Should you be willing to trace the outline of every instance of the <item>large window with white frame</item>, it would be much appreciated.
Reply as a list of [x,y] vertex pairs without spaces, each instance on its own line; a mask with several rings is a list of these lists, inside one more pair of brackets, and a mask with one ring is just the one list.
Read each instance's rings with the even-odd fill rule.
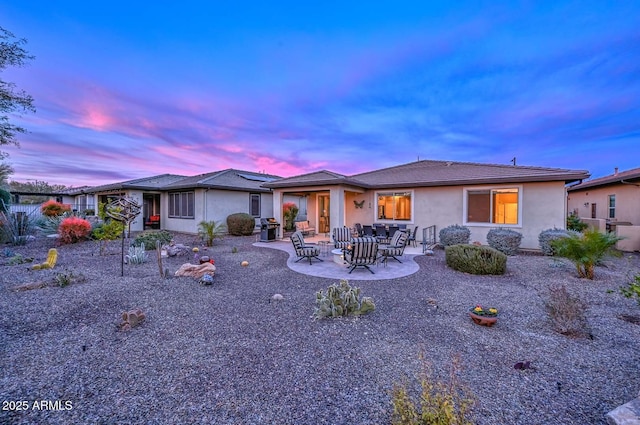
[[195,194],[192,190],[188,192],[173,192],[169,193],[169,201],[168,216],[171,218],[194,218],[194,208]]
[[379,192],[376,194],[377,204],[376,217],[378,220],[393,221],[411,221],[413,213],[413,191],[403,191],[401,192]]
[[473,188],[465,189],[465,212],[464,221],[468,224],[492,224],[515,225],[520,224],[521,197],[522,191],[520,187],[510,187],[506,188]]

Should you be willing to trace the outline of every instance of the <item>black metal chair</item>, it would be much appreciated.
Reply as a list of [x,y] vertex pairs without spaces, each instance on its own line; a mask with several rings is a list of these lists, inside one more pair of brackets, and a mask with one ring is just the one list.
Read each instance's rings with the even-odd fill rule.
[[396,232],[400,230],[400,227],[397,225],[390,225],[388,231],[388,237],[392,239]]
[[305,245],[303,236],[301,232],[298,231],[293,233],[290,237],[295,250],[296,254],[299,258],[295,261],[297,262],[308,257],[310,265],[312,264],[312,259],[316,259],[322,262],[323,260],[319,258],[320,250],[318,246],[312,245]]
[[415,226],[414,230],[409,235],[407,240],[407,244],[412,243],[414,247],[417,247],[417,243],[416,238],[417,234],[418,226]]
[[399,256],[403,256],[408,236],[406,232],[401,232],[396,232],[391,240],[390,245],[380,250],[382,260],[386,265],[389,258],[393,258],[400,263],[402,263],[398,257]]
[[362,228],[363,234],[359,236],[361,237],[366,236],[370,237],[374,237],[373,228],[371,225],[363,225]]
[[350,248],[344,251],[344,259],[350,266],[349,275],[356,267],[363,267],[370,271],[373,274],[375,274],[373,270],[368,266],[377,264],[378,254],[378,244],[375,238],[371,237],[360,237],[351,239],[350,244]]
[[386,225],[374,224],[374,226],[373,224],[375,236],[376,238],[379,243],[385,243],[388,241],[388,237]]

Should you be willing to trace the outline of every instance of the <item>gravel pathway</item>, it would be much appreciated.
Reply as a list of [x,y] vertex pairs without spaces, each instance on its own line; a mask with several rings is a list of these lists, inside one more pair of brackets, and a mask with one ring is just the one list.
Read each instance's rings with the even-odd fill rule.
[[[421,351],[437,375],[445,377],[453,356],[460,355],[464,367],[459,376],[478,398],[473,413],[476,424],[605,424],[604,413],[636,397],[640,388],[640,326],[618,318],[622,315],[640,315],[639,305],[615,292],[631,273],[640,273],[640,257],[635,254],[607,261],[597,269],[594,282],[576,278],[571,263],[546,257],[529,255],[510,256],[505,276],[472,276],[447,269],[441,249],[432,257],[416,256],[419,272],[399,279],[353,282],[376,301],[376,311],[365,317],[312,321],[316,293],[336,280],[302,275],[286,267],[288,253],[252,246],[256,239],[227,237],[205,252],[217,262],[214,286],[202,286],[189,277],[161,279],[155,257],[143,265],[127,265],[120,277],[120,241],[110,243],[101,256],[96,241],[58,247],[59,260],[54,270],[31,271],[27,264],[9,265],[7,257],[0,257],[0,423],[23,424],[365,424],[390,424],[392,384],[405,378],[416,391]],[[590,338],[569,338],[553,331],[543,308],[550,284],[562,284],[589,303]],[[496,306],[501,312],[497,325],[491,328],[474,325],[465,311],[477,303]],[[61,273],[83,274],[84,282],[15,292],[16,285],[50,281]],[[39,239],[24,247],[6,247],[42,262],[55,240]],[[146,321],[126,333],[118,328],[121,313],[138,306],[146,313]],[[192,257],[165,258],[165,264],[172,272]],[[193,246],[199,242],[191,236],[177,235],[177,241]],[[515,370],[515,362],[530,361],[532,369]],[[269,302],[275,292],[283,295],[285,300]]]

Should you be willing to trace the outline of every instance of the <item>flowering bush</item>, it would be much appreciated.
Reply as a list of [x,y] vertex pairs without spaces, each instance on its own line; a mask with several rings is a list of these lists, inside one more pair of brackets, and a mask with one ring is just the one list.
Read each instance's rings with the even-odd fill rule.
[[63,220],[60,225],[58,231],[60,242],[66,244],[75,243],[88,237],[91,233],[91,224],[87,220],[77,217],[68,217]]
[[283,214],[285,222],[285,230],[292,230],[294,227],[294,221],[299,211],[298,207],[295,203],[291,202],[283,203]]
[[491,307],[485,310],[481,305],[475,305],[477,306],[471,308],[470,311],[475,314],[481,316],[491,317],[495,317],[498,315],[498,311],[495,307]]
[[71,211],[70,205],[60,203],[54,200],[50,200],[41,204],[41,213],[44,215],[49,217],[58,216]]

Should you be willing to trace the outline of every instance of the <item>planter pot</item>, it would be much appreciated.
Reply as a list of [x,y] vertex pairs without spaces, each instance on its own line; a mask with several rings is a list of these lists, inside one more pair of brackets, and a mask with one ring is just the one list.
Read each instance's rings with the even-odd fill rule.
[[478,315],[472,312],[469,312],[469,316],[470,316],[474,323],[485,326],[490,327],[494,325],[497,321],[498,317],[496,316],[491,317]]

